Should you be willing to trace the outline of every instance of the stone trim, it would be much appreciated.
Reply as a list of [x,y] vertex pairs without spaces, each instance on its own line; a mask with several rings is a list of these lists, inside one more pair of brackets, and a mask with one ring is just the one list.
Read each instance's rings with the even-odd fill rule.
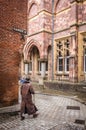
[[65,31],[70,29],[70,27],[67,28],[54,32],[54,34]]
[[30,37],[36,35],[40,33],[46,32],[47,33],[52,34],[52,32],[48,31],[43,29],[43,30],[37,32],[29,35],[27,36]]
[[40,14],[47,14],[52,16],[52,13],[44,9],[40,11],[36,14],[36,15],[30,18],[27,19],[30,21],[34,19],[34,18],[39,17]]
[[82,22],[84,23],[79,23],[78,26],[86,25],[86,22]]
[[65,8],[62,10],[56,13],[56,16],[60,14],[69,10],[70,10],[71,6],[70,6],[66,8]]
[[60,41],[58,40],[69,38],[71,35],[70,34],[62,37],[55,38],[55,42]]

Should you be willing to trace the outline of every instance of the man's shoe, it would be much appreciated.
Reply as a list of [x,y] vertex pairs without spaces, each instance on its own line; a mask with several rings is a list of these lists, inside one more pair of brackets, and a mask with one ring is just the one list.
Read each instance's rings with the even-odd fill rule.
[[36,113],[34,115],[33,113],[33,118],[35,118],[39,115]]
[[21,120],[24,120],[26,118],[23,116],[22,115]]

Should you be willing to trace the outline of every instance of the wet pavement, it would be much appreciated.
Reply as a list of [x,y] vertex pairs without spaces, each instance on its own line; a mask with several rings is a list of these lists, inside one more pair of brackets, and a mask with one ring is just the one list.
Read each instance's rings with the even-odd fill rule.
[[[86,110],[86,105],[83,104],[75,100],[68,97],[60,96],[52,96],[44,94],[35,94],[35,97],[33,99],[38,109],[38,112],[39,114],[37,118],[33,118],[32,116],[25,115],[25,120],[21,121],[20,118],[20,112],[12,114],[8,114],[13,111],[17,111],[20,110],[20,106],[19,104],[14,106],[1,109],[0,110],[0,130],[85,130]],[[7,112],[9,113],[6,113]]]

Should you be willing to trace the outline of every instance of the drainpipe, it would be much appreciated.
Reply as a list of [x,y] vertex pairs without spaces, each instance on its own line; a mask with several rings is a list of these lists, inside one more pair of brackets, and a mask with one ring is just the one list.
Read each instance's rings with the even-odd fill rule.
[[54,79],[54,0],[52,0],[52,82]]

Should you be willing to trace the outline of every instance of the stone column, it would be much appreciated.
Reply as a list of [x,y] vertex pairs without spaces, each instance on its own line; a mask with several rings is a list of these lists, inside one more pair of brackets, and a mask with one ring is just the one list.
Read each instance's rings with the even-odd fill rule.
[[46,68],[46,64],[47,63],[43,62],[41,64],[42,71],[41,72],[41,77],[44,78],[45,76]]
[[77,27],[78,21],[78,15],[77,17],[78,13],[78,5],[77,0],[70,0],[71,6],[71,11],[70,26],[70,38],[71,36],[70,45],[70,58],[69,73],[69,78],[71,82],[78,82],[78,55],[77,57],[78,49],[78,25]]
[[47,63],[43,62],[41,64],[41,77],[39,79],[39,85],[43,85],[44,78],[45,76],[46,68],[46,64]]
[[71,82],[77,82],[78,80],[78,63],[77,59],[78,61],[77,56],[77,46],[76,39],[76,35],[72,35],[71,38],[71,44],[70,49],[71,47],[70,54],[70,61],[69,72],[70,70],[69,77]]

